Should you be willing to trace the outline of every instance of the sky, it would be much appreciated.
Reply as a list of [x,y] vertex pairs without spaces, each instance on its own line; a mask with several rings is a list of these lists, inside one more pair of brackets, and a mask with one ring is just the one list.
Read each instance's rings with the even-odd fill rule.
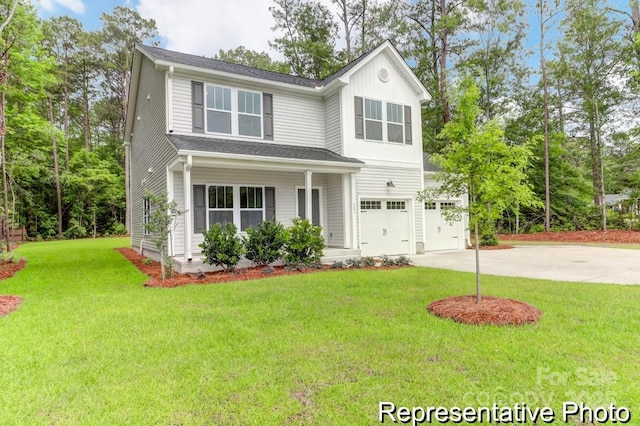
[[85,30],[95,30],[101,28],[100,15],[104,12],[110,13],[115,6],[125,6],[136,10],[143,18],[154,19],[160,35],[161,47],[186,53],[208,56],[213,56],[221,49],[226,50],[235,48],[242,45],[251,50],[268,52],[272,57],[278,56],[269,48],[268,41],[275,38],[271,28],[273,21],[268,7],[272,4],[272,0],[33,0],[41,17],[46,19],[55,16],[66,15],[77,19],[83,23]]

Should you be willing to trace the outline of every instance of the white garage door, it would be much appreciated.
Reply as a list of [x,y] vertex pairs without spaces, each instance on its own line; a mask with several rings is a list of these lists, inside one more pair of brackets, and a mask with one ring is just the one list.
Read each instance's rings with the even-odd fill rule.
[[448,201],[432,201],[425,203],[426,239],[425,249],[429,251],[438,250],[460,249],[460,240],[462,233],[462,228],[463,224],[460,222],[448,223],[442,215],[443,210],[457,206],[456,202]]
[[397,255],[410,253],[409,247],[410,235],[410,218],[407,201],[375,199],[361,201],[360,217],[361,229],[361,252],[363,256]]

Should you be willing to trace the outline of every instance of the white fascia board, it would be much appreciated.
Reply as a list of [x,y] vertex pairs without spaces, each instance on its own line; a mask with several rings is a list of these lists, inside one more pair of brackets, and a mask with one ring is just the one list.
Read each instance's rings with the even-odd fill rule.
[[307,170],[315,172],[328,173],[339,173],[356,172],[366,165],[358,163],[345,163],[339,162],[284,158],[221,153],[213,153],[197,151],[181,150],[178,154],[181,160],[186,159],[189,155],[193,157],[194,167],[211,165],[211,166],[268,170],[285,171],[303,171]]

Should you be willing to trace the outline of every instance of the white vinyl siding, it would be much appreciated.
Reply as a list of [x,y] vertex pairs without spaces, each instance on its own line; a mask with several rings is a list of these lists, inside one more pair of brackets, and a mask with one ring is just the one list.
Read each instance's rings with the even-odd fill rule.
[[326,209],[326,216],[331,219],[326,224],[327,245],[333,247],[343,247],[344,243],[344,210],[342,204],[342,175],[327,175],[327,185],[326,198],[327,202]]
[[166,85],[165,72],[157,70],[152,62],[148,58],[142,57],[140,74],[145,77],[140,79],[135,110],[128,113],[136,116],[131,139],[131,213],[132,223],[131,238],[132,246],[138,249],[142,243],[145,250],[152,251],[158,251],[154,243],[144,235],[143,210],[143,205],[141,201],[147,190],[158,196],[167,193],[165,167],[175,157],[176,151],[166,138],[166,112],[165,89]]
[[[239,80],[235,84],[218,82],[214,79],[181,75],[176,72],[173,81],[173,134],[192,134],[192,124],[191,81],[202,81],[207,85],[218,85],[224,87],[235,87],[243,91],[273,94],[273,123],[274,140],[269,142],[291,145],[306,146],[322,148],[326,147],[325,138],[324,101],[321,97],[283,91],[278,88],[259,85]],[[254,139],[250,136],[239,135],[236,130],[231,135],[221,134],[210,134],[214,136],[227,138]],[[232,102],[237,102],[237,96],[232,95]]]
[[336,93],[325,100],[324,114],[325,118],[326,148],[336,153],[341,154],[342,149],[341,128],[341,115],[340,117],[341,110],[339,93]]
[[[411,241],[415,252],[421,252],[423,245],[423,224],[424,204],[415,200],[416,194],[423,186],[423,171],[419,168],[400,168],[380,166],[365,167],[356,176],[356,190],[359,200],[384,200],[386,208],[400,208],[404,205],[410,211],[412,219],[411,224]],[[387,188],[385,183],[389,180],[393,181],[395,187]],[[360,224],[356,224],[357,230]],[[360,234],[357,239],[360,241]],[[392,204],[387,205],[387,201]]]

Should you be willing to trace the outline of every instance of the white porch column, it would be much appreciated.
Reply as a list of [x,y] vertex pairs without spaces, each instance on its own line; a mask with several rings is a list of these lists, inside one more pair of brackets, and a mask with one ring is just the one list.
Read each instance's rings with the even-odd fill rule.
[[312,222],[312,212],[313,214],[312,205],[312,199],[313,201],[312,192],[312,171],[305,171],[305,218]]
[[192,205],[191,174],[192,162],[192,157],[190,154],[183,166],[184,214],[184,245],[185,257],[188,261],[192,260]]
[[352,243],[351,248],[355,249],[359,248],[358,231],[359,227],[357,223],[359,219],[358,208],[359,210],[358,199],[356,189],[356,173],[350,173],[350,185],[351,189],[350,193],[351,201],[351,210],[352,226],[351,233]]
[[344,248],[353,248],[353,240],[352,227],[354,227],[354,216],[352,207],[355,201],[353,199],[353,194],[351,190],[351,175],[348,173],[342,173],[342,188],[343,220]]
[[[174,189],[174,175],[172,170],[167,166],[166,169],[167,194],[167,201],[171,202],[175,198]],[[168,252],[169,257],[173,257],[175,253],[174,240],[174,232],[172,226],[169,231]]]

